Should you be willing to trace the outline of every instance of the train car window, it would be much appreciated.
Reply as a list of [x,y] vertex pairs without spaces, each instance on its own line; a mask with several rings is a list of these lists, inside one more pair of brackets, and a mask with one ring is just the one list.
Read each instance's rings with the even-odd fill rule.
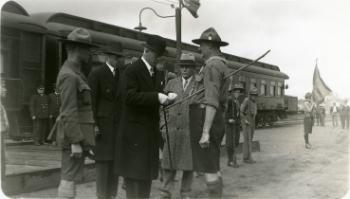
[[253,87],[257,88],[257,84],[256,79],[251,79],[250,82],[250,89],[255,88]]
[[19,44],[19,39],[16,37],[10,37],[3,35],[1,39],[1,45],[2,73],[7,77],[15,78],[19,78],[20,73],[19,60],[20,62],[19,55],[20,51]]
[[280,82],[278,82],[277,89],[277,96],[282,96],[283,94],[283,84]]
[[260,89],[260,95],[266,96],[267,94],[267,88],[266,81],[262,80],[261,82]]
[[271,82],[270,85],[270,96],[275,96],[275,88],[276,90],[275,82]]

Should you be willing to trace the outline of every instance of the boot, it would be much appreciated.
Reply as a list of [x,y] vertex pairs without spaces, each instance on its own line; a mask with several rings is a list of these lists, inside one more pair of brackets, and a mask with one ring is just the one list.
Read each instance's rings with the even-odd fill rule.
[[76,194],[75,185],[74,181],[61,180],[60,184],[58,188],[58,197],[61,198],[74,198]]
[[218,178],[218,180],[211,182],[207,182],[207,185],[209,193],[209,198],[214,199],[222,198],[222,183]]

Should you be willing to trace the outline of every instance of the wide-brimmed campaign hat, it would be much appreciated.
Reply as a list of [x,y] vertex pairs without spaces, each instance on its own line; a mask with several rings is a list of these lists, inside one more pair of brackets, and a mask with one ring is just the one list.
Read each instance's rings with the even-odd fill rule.
[[310,92],[307,92],[305,95],[305,99],[311,99],[312,95]]
[[156,35],[149,35],[146,40],[146,43],[144,45],[146,48],[157,53],[159,55],[163,55],[166,51],[166,43],[164,38],[160,36]]
[[182,53],[179,60],[176,63],[177,65],[181,67],[182,66],[190,66],[195,67],[196,65],[195,60],[195,56],[191,53]]
[[97,47],[97,45],[95,45],[92,43],[92,39],[90,33],[85,29],[81,28],[77,28],[68,34],[66,39],[61,39],[59,40],[65,43],[68,43],[73,44],[80,45],[88,47]]
[[220,36],[218,34],[215,29],[211,27],[212,28],[209,28],[202,33],[199,39],[196,39],[192,40],[193,43],[200,44],[205,41],[206,42],[210,42],[218,44],[220,46],[226,46],[230,43],[221,40]]

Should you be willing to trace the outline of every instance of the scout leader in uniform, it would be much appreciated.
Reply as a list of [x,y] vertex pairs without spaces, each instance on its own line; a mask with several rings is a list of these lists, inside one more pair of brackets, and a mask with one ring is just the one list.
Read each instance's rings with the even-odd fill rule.
[[[181,186],[181,197],[184,198],[189,197],[190,192],[193,179],[193,165],[191,144],[190,140],[189,117],[189,101],[186,100],[168,111],[167,121],[169,132],[169,138],[164,145],[162,166],[163,170],[163,182],[161,190],[161,198],[171,198],[171,190],[176,174],[177,170],[183,170]],[[193,76],[196,65],[194,55],[189,53],[183,53],[180,58],[180,59],[176,64],[180,67],[181,75],[175,79],[171,79],[165,86],[165,92],[170,92],[178,94],[175,103],[178,101],[183,99],[189,95],[194,86],[194,78]],[[168,144],[170,144],[170,154],[168,150]],[[163,137],[167,137],[164,134]],[[171,163],[169,162],[171,157]]]
[[206,60],[204,65],[199,73],[196,80],[196,91],[204,87],[204,92],[194,96],[191,101],[189,115],[190,113],[190,122],[191,140],[193,156],[193,163],[194,171],[199,172],[203,172],[205,175],[210,198],[221,198],[223,185],[221,176],[220,175],[220,145],[225,131],[225,127],[223,113],[226,100],[227,86],[225,79],[229,72],[227,65],[227,62],[220,51],[220,47],[228,45],[228,42],[223,42],[217,33],[212,27],[203,32],[200,38],[192,41],[198,45],[204,59]]
[[37,94],[33,95],[30,101],[30,109],[31,115],[33,122],[33,126],[35,145],[41,145],[45,142],[48,130],[49,107],[49,100],[48,96],[44,94],[44,86],[40,85],[37,89]]
[[305,100],[303,105],[304,117],[304,134],[305,148],[309,149],[312,147],[310,143],[309,142],[309,134],[311,134],[313,125],[312,122],[312,112],[315,106],[315,105],[311,100],[312,95],[309,91],[305,96]]
[[61,97],[61,103],[60,114],[57,119],[57,144],[61,147],[62,151],[61,181],[58,190],[58,197],[67,198],[74,198],[76,194],[75,191],[75,183],[82,179],[85,154],[95,145],[94,124],[91,97],[91,90],[85,77],[82,72],[83,67],[88,67],[87,63],[90,57],[90,49],[95,46],[92,45],[90,33],[86,30],[81,28],[76,28],[63,41],[66,47],[67,53],[67,58],[60,70],[58,75],[56,84]]
[[96,123],[96,145],[94,149],[96,166],[96,186],[97,198],[102,199],[113,198],[117,195],[118,181],[118,177],[114,175],[114,155],[116,139],[121,103],[118,96],[119,92],[119,82],[121,71],[123,68],[121,59],[124,55],[120,52],[107,47],[100,50],[102,54],[106,55],[106,60],[105,64],[90,72],[88,80],[92,95],[92,106]]
[[230,94],[227,101],[226,111],[225,115],[226,125],[225,134],[226,132],[226,147],[227,151],[228,159],[227,165],[231,167],[237,168],[240,166],[237,164],[236,155],[236,150],[235,150],[239,143],[240,133],[240,125],[241,121],[240,116],[240,105],[239,98],[244,90],[243,86],[240,84],[236,84],[233,86],[234,87],[229,89]]
[[252,87],[249,92],[249,94],[244,100],[241,105],[240,109],[241,113],[241,122],[243,130],[243,139],[244,137],[243,146],[243,161],[246,163],[251,164],[255,163],[255,162],[252,157],[252,140],[254,135],[255,127],[255,118],[257,114],[257,109],[256,98],[258,95],[258,89],[254,87]]
[[127,198],[149,198],[151,188],[152,180],[158,178],[159,160],[159,150],[161,142],[161,136],[159,128],[159,120],[160,116],[159,111],[160,105],[166,105],[175,99],[163,94],[161,82],[163,78],[160,75],[159,71],[155,68],[158,58],[162,56],[165,51],[166,45],[164,38],[156,35],[149,35],[146,41],[143,54],[141,58],[127,67],[122,76],[121,86],[122,106],[122,112],[117,139],[116,150],[116,174],[123,176],[126,187],[126,194]]

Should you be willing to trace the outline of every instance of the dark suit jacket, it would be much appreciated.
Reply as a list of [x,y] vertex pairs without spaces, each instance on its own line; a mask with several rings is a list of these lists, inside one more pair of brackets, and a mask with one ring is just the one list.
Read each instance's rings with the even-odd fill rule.
[[41,95],[36,94],[32,96],[30,102],[30,110],[32,118],[34,116],[38,119],[47,119],[49,116],[49,99],[47,95],[39,96]]
[[118,81],[121,77],[114,77],[112,72],[106,64],[101,66],[90,72],[88,79],[89,85],[91,89],[92,97],[92,106],[95,120],[99,129],[100,133],[96,138],[95,155],[95,160],[113,160],[114,156],[115,144],[117,131],[120,112],[120,105],[118,87]]
[[159,153],[159,147],[161,135],[159,129],[159,109],[160,105],[158,101],[158,93],[161,92],[161,77],[159,71],[155,71],[154,79],[152,79],[143,61],[140,59],[127,67],[123,75],[122,85],[122,95],[123,107],[119,131],[117,148],[116,149],[116,165],[115,170],[118,175],[129,178],[147,180],[156,179],[158,175]]
[[227,99],[227,108],[225,116],[225,118],[227,124],[229,119],[233,119],[235,121],[234,124],[239,125],[240,125],[240,104],[238,99],[237,102],[231,97]]

